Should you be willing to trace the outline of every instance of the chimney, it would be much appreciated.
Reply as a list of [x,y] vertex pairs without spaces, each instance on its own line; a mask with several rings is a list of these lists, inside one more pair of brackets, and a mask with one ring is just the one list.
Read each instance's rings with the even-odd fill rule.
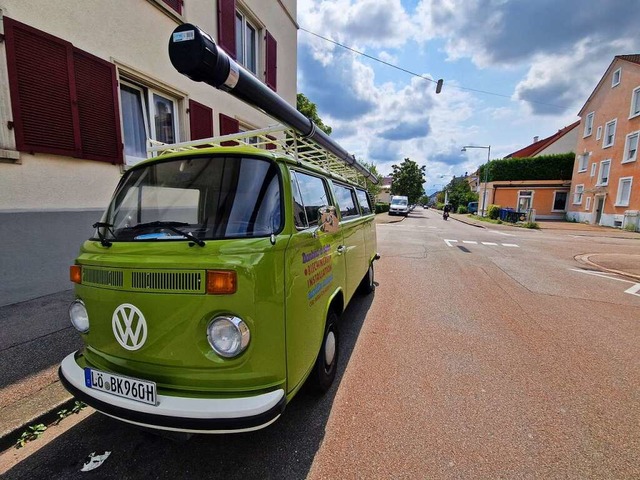
[[534,136],[533,139],[533,143],[535,143],[539,141],[539,136]]

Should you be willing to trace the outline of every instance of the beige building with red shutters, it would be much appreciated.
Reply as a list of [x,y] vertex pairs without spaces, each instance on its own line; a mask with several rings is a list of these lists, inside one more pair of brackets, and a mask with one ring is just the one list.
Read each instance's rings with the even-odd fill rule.
[[640,137],[640,55],[618,55],[614,59],[579,113],[581,118],[568,212],[568,219],[594,224],[640,230],[638,212],[640,208],[640,162],[638,158],[638,145]]
[[82,241],[93,233],[92,224],[98,221],[124,169],[147,157],[147,139],[171,143],[265,127],[277,122],[227,94],[202,83],[195,83],[177,72],[170,63],[167,48],[171,33],[181,23],[193,23],[203,29],[232,57],[292,105],[296,106],[297,34],[297,0],[109,0],[0,0],[0,243],[0,306],[68,289],[68,270]]

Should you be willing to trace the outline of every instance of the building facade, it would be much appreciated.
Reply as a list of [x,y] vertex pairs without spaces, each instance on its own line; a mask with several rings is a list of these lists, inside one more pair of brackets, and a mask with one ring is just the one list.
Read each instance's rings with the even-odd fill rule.
[[[498,205],[502,208],[507,208],[522,212],[535,211],[535,219],[542,220],[564,220],[570,193],[570,181],[556,180],[532,180],[530,181],[497,181],[487,183],[487,205]],[[481,205],[484,192],[480,192],[479,203]]]
[[607,226],[639,230],[638,211],[640,207],[640,164],[637,153],[640,134],[640,55],[617,55],[579,113],[581,120],[576,151],[576,159],[572,179],[572,188],[568,216],[572,220]]
[[99,0],[0,0],[0,187],[0,264],[0,306],[69,289],[68,272],[81,243],[93,234],[92,224],[97,222],[124,170],[147,157],[148,139],[171,143],[270,126],[277,122],[231,96],[202,83],[196,83],[177,72],[170,63],[167,48],[171,33],[181,23],[192,23],[207,31],[223,50],[292,105],[296,106],[297,0],[113,0],[106,2]]

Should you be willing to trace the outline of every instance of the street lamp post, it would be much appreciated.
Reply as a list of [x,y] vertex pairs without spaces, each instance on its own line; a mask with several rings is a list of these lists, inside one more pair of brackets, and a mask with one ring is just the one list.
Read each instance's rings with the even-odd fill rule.
[[482,217],[486,216],[485,215],[486,207],[486,195],[488,176],[488,167],[490,160],[490,154],[491,146],[490,145],[486,146],[466,146],[462,147],[461,151],[465,153],[467,149],[472,148],[483,149],[487,149],[487,163],[485,167],[484,178],[483,200],[482,205]]

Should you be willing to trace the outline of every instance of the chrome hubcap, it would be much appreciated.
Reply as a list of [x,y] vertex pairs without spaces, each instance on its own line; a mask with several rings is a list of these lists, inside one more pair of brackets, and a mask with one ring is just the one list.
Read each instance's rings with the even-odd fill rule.
[[335,335],[333,331],[329,331],[326,338],[324,351],[325,357],[325,365],[330,366],[334,360],[336,347],[336,340]]

